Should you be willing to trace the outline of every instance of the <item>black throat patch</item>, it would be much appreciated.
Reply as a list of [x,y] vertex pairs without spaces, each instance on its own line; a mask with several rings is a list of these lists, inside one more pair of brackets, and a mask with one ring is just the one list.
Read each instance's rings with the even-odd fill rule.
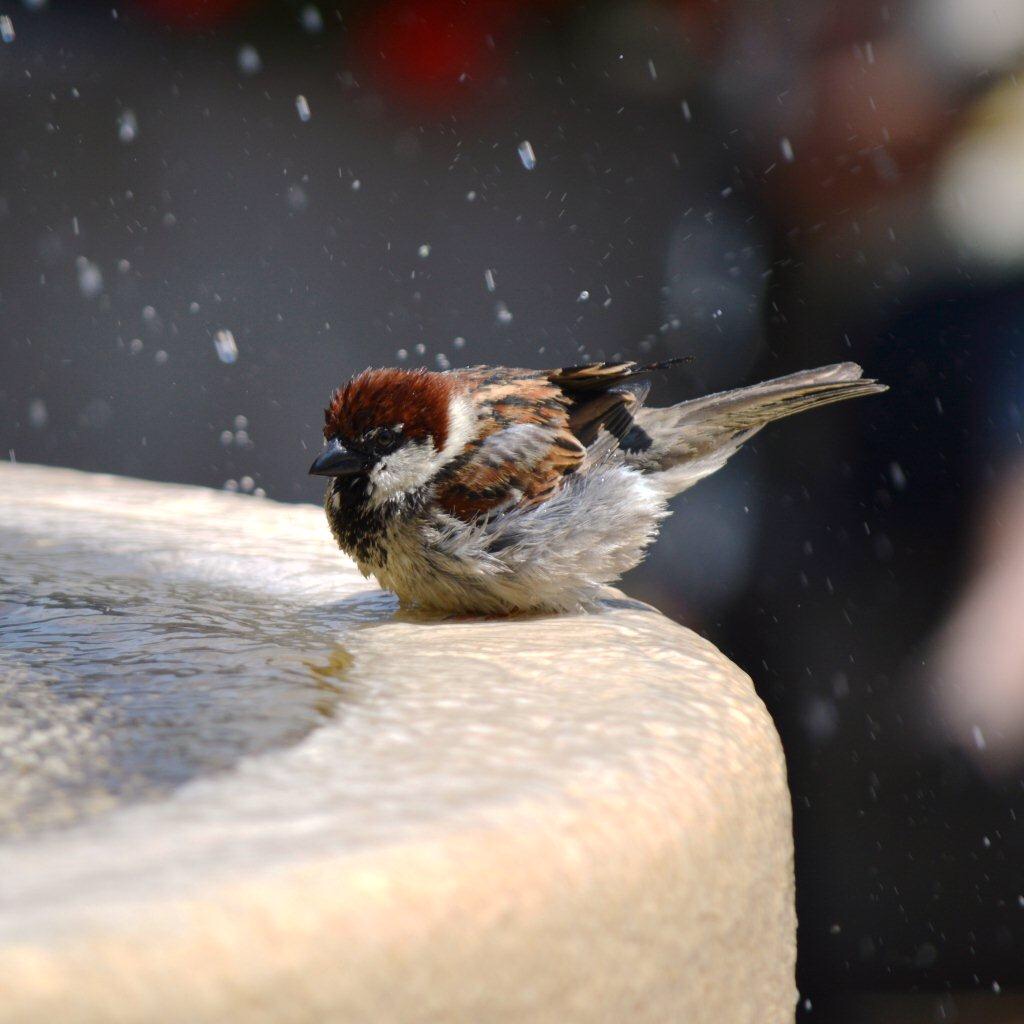
[[371,506],[367,492],[368,482],[366,475],[331,480],[325,495],[325,509],[331,530],[340,548],[357,562],[382,567],[386,566],[388,559],[387,541],[390,528],[399,520],[416,516],[424,506],[421,494],[406,495],[401,502],[389,501],[379,506]]

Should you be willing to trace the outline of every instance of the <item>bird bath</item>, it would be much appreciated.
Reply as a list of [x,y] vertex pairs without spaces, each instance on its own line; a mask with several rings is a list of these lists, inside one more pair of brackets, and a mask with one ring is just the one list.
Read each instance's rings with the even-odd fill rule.
[[160,797],[191,779],[232,767],[242,758],[296,743],[320,724],[341,716],[347,655],[331,637],[350,621],[343,612],[334,616],[316,641],[317,616],[238,585],[219,586],[154,568],[149,559],[111,558],[77,537],[57,543],[35,531],[7,528],[0,540],[0,669],[0,698],[18,718],[7,720],[4,739],[6,759],[0,770],[0,837],[79,821],[122,804]]
[[319,509],[224,493],[33,467],[1,466],[0,471],[0,987],[0,1021],[304,1020],[598,1020],[783,1021],[792,1019],[794,929],[789,805],[779,741],[747,678],[705,642],[643,606],[611,595],[601,613],[532,619],[431,621],[406,616],[334,550]]

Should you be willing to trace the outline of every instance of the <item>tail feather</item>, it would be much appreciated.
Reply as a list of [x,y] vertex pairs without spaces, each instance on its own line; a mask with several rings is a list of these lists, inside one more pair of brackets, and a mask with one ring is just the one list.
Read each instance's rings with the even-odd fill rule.
[[665,409],[645,408],[635,413],[635,427],[621,440],[628,461],[642,471],[656,476],[662,487],[670,494],[680,492],[721,467],[740,446],[767,423],[790,415],[836,402],[886,391],[887,386],[863,377],[861,368],[855,363],[842,363],[793,374],[751,386],[698,398]]

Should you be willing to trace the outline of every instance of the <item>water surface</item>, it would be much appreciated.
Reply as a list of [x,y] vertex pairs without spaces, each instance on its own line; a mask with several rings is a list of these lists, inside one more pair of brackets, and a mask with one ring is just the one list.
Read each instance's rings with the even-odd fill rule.
[[[278,587],[246,586],[206,565],[200,537],[189,558],[169,566],[158,530],[151,538],[123,530],[117,543],[108,543],[100,516],[83,532],[80,523],[23,519],[11,514],[0,532],[0,817],[0,836],[71,824],[126,802],[159,796],[204,773],[223,771],[244,757],[295,743],[341,711],[349,658],[339,641],[347,627],[368,617],[365,607],[306,605]],[[388,613],[377,601],[370,616]]]

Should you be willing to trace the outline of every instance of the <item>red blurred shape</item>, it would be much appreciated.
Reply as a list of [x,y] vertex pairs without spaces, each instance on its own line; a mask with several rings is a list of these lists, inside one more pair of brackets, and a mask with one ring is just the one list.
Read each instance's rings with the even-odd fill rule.
[[511,30],[518,28],[521,18],[533,4],[526,2],[475,0],[469,3],[452,0],[394,0],[374,8],[358,32],[357,47],[361,59],[384,89],[411,103],[431,105],[446,103],[460,92],[494,79],[504,64],[501,54]]
[[261,0],[136,0],[138,6],[153,18],[169,23],[177,27],[192,28],[206,28],[222,23],[230,18],[254,7]]

